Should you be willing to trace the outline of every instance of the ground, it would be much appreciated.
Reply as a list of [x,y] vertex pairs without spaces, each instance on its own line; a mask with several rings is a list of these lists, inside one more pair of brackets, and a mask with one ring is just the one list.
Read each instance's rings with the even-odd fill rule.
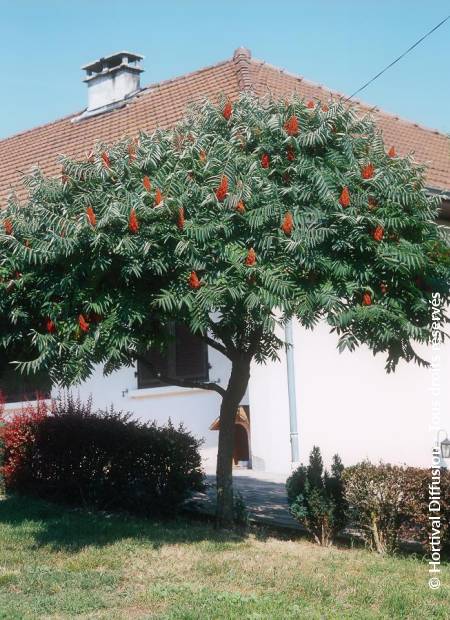
[[[290,515],[286,491],[286,475],[255,471],[251,469],[234,469],[233,474],[233,483],[235,492],[240,494],[245,504],[250,519],[254,522],[268,526],[274,525],[278,527],[300,529],[299,523]],[[215,513],[216,495],[216,476],[209,473],[206,477],[206,493],[195,493],[188,507],[199,512],[211,515]]]
[[216,620],[250,619],[254,620],[407,618],[416,620],[424,618],[447,619],[450,606],[450,566],[443,566],[442,589],[430,592],[427,583],[427,563],[415,556],[387,558],[378,556],[363,549],[336,548],[322,549],[303,539],[291,540],[270,536],[259,528],[247,534],[217,532],[209,523],[179,519],[164,523],[156,521],[69,510],[35,500],[11,497],[0,501],[0,618],[6,620],[53,619],[127,619]]

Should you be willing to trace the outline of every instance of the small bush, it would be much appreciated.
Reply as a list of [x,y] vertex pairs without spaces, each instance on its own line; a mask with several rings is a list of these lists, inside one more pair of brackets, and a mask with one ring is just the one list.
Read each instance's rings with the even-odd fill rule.
[[[430,516],[437,514],[429,511],[429,486],[431,482],[431,469],[405,467],[402,474],[402,481],[404,493],[402,505],[402,514],[399,537],[415,541],[424,545],[428,545],[431,528]],[[440,534],[442,545],[450,545],[450,471],[442,468],[440,472],[440,496],[439,500],[440,508],[439,512],[440,520]]]
[[309,466],[301,465],[295,470],[286,483],[289,504],[291,513],[307,530],[311,536],[318,544],[327,546],[331,544],[335,536],[344,525],[345,515],[345,504],[342,483],[342,472],[344,468],[338,454],[333,457],[331,475],[324,471],[322,458],[318,447],[313,447],[309,460]]
[[345,496],[349,506],[349,517],[362,531],[366,541],[370,547],[381,553],[393,551],[397,547],[399,527],[401,522],[403,495],[402,468],[386,464],[374,465],[368,462],[364,462],[348,468],[344,472]]
[[175,511],[191,492],[203,489],[203,476],[199,451],[200,442],[182,427],[175,428],[170,424],[158,427],[154,424],[144,424],[130,419],[130,415],[112,410],[93,413],[90,402],[84,404],[69,397],[57,399],[50,410],[39,404],[5,421],[3,429],[4,453],[3,473],[7,490],[36,495],[54,501],[61,501],[75,505],[87,505],[110,510],[122,509],[145,514],[169,514]]
[[[404,467],[382,464],[374,465],[368,462],[364,462],[348,468],[344,472],[345,497],[349,505],[349,519],[361,529],[369,546],[380,553],[393,552],[398,548],[400,540],[405,540],[417,542],[425,546],[431,530],[429,506],[429,492],[428,487],[431,482],[431,469]],[[450,515],[450,472],[441,468],[440,492],[440,533],[442,545],[448,543]]]

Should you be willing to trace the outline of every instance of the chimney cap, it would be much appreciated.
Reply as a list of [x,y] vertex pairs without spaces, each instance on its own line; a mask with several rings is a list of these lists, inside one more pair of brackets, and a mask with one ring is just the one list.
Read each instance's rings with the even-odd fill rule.
[[[144,56],[139,54],[133,53],[126,51],[120,51],[108,56],[102,57],[81,67],[81,69],[86,71],[88,74],[93,73],[99,73],[108,70],[114,69],[122,65],[128,65],[129,62],[136,63],[144,58]],[[131,67],[142,72],[143,70],[138,66]]]
[[233,54],[233,58],[236,59],[241,56],[246,58],[250,60],[251,58],[251,51],[250,49],[243,46],[238,47],[240,48],[235,49]]

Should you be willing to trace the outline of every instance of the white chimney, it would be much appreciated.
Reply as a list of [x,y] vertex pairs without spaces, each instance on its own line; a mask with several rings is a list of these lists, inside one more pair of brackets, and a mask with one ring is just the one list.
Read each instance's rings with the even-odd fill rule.
[[122,51],[100,59],[82,67],[86,72],[87,76],[84,80],[88,87],[88,107],[83,116],[101,112],[112,108],[140,90],[140,75],[143,71],[138,62],[144,58],[140,55]]

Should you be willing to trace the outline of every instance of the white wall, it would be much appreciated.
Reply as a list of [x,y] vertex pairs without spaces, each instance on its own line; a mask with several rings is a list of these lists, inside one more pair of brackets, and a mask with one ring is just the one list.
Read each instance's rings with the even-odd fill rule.
[[[431,446],[436,438],[436,428],[429,428],[433,426],[432,410],[433,398],[440,401],[441,417],[439,427],[445,428],[450,436],[450,391],[448,385],[450,374],[450,343],[440,347],[440,396],[432,394],[432,372],[413,363],[400,362],[395,373],[387,374],[384,369],[385,358],[379,355],[375,357],[366,347],[340,354],[336,348],[337,337],[329,332],[328,326],[322,324],[312,332],[294,324],[294,359],[296,382],[297,417],[299,429],[300,461],[306,463],[313,445],[319,445],[327,466],[337,451],[347,466],[364,459],[427,467],[430,463]],[[254,468],[272,472],[289,472],[295,465],[290,462],[289,413],[287,386],[286,355],[282,352],[280,362],[271,362],[264,366],[253,365],[250,387],[251,436]],[[432,361],[433,352],[431,348],[419,347],[418,352],[426,359]]]
[[[388,462],[422,466],[430,466],[431,445],[436,438],[436,431],[430,431],[432,415],[431,371],[420,367],[413,363],[400,362],[395,373],[387,374],[384,369],[385,359],[379,355],[375,357],[367,348],[361,348],[352,353],[346,352],[339,354],[336,348],[337,337],[329,333],[329,327],[322,325],[312,332],[296,326],[295,358],[301,459],[305,462],[313,445],[319,445],[327,462],[338,451],[345,464],[349,465],[366,458],[376,462],[381,459]],[[441,366],[440,370],[441,392],[439,397],[441,408],[441,425],[450,433],[450,391],[448,385],[450,374],[450,344],[440,348]],[[422,347],[417,350],[428,360],[432,361],[433,351]]]
[[[252,465],[254,469],[271,472],[289,472],[291,467],[290,460],[289,409],[287,380],[286,357],[284,351],[280,351],[280,362],[270,362],[263,366],[252,362],[249,392],[249,397],[251,428],[251,441]],[[283,337],[282,331],[278,336]]]

